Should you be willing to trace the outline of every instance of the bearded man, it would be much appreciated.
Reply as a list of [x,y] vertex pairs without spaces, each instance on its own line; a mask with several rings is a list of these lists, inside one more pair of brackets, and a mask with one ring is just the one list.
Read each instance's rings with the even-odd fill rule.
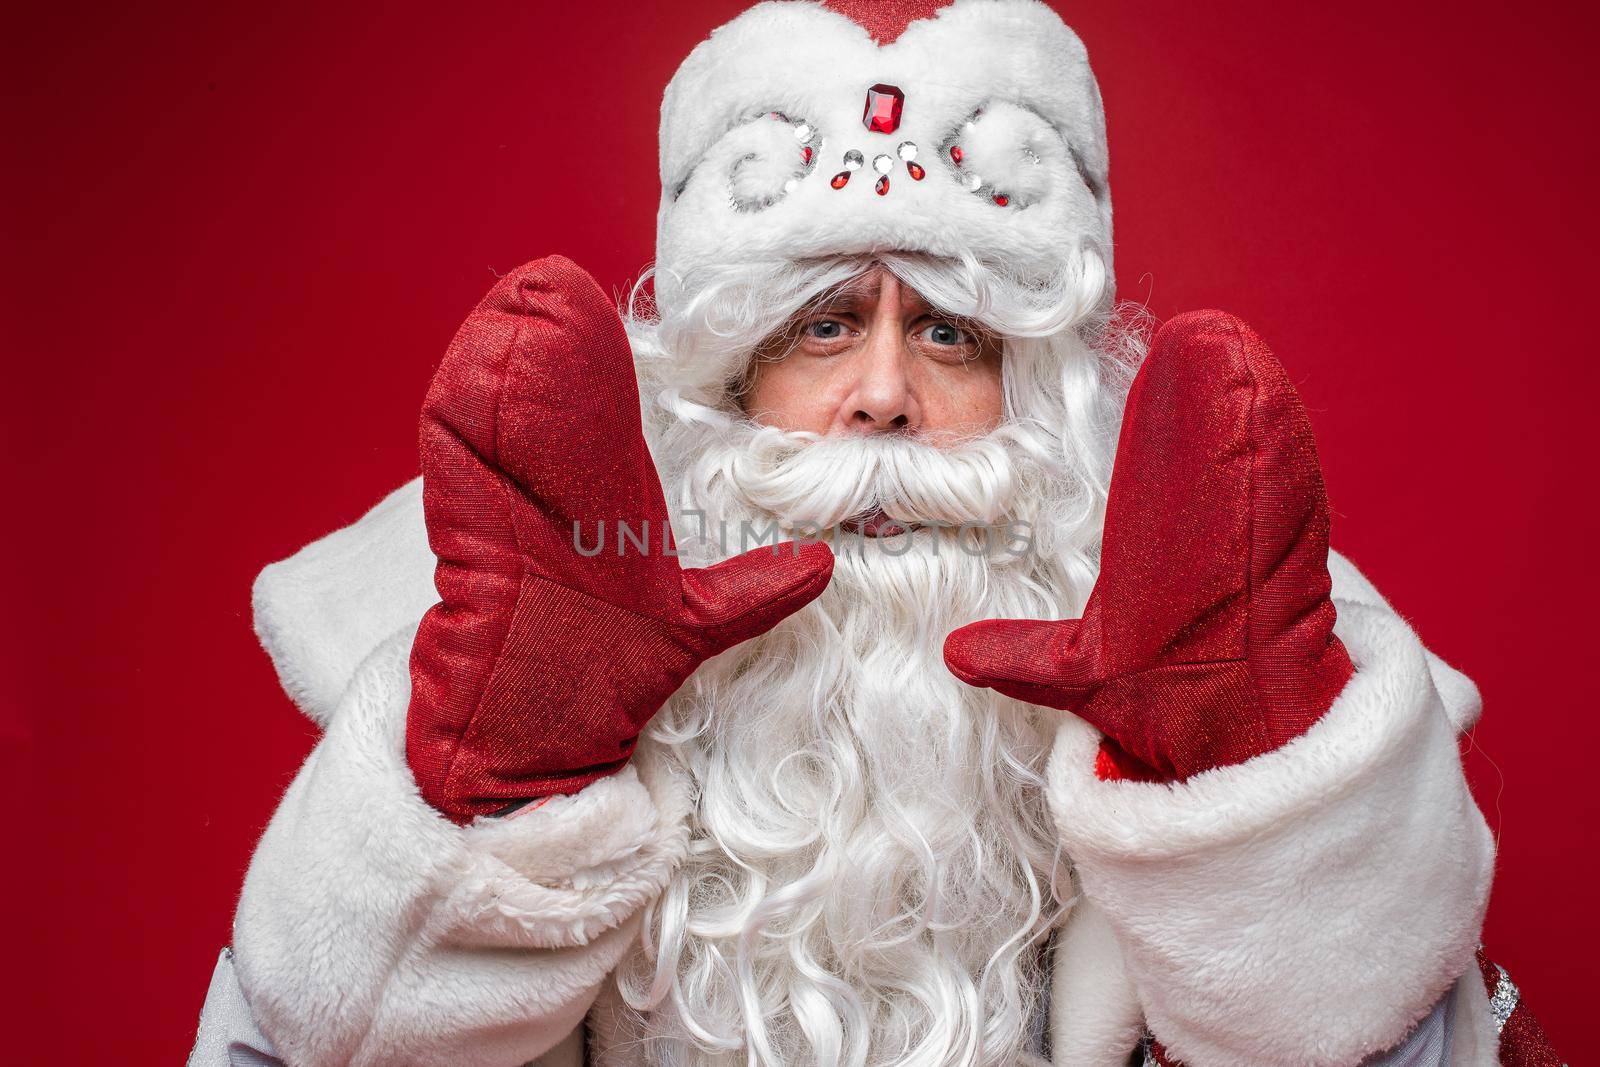
[[1101,100],[1081,42],[1037,0],[856,4],[785,0],[753,7],[693,51],[666,90],[661,128],[662,193],[654,283],[620,314],[571,261],[540,259],[499,281],[446,353],[423,408],[422,475],[354,525],[263,571],[255,592],[257,628],[289,692],[326,731],[261,840],[208,1002],[195,1064],[815,1064],[819,1065],[1557,1063],[1506,977],[1475,952],[1493,868],[1493,842],[1462,776],[1455,740],[1480,710],[1474,685],[1431,655],[1355,569],[1328,550],[1328,513],[1307,418],[1284,372],[1248,327],[1218,312],[1186,315],[1145,336],[1112,313],[1110,198]]

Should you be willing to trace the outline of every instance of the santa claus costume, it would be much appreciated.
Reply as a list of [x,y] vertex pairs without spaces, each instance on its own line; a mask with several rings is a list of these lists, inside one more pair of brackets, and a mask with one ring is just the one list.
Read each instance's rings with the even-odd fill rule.
[[[1328,511],[1308,422],[1285,372],[1249,327],[1217,311],[1182,316],[1147,334],[1113,311],[1108,163],[1100,96],[1081,41],[1038,0],[774,1],[751,8],[696,47],[668,86],[662,108],[657,259],[652,284],[621,311],[568,259],[541,259],[502,278],[457,334],[429,391],[422,419],[422,474],[356,522],[262,572],[255,589],[256,628],[289,694],[325,731],[261,839],[211,988],[192,1064],[714,1064],[925,1065],[1558,1064],[1512,984],[1477,947],[1494,865],[1494,842],[1466,787],[1456,743],[1481,710],[1474,684],[1433,656],[1351,563],[1330,552]],[[762,425],[740,406],[753,356],[799,312],[867,269],[883,269],[943,311],[1004,341],[1004,421],[982,437],[936,442],[906,432],[818,436]]]

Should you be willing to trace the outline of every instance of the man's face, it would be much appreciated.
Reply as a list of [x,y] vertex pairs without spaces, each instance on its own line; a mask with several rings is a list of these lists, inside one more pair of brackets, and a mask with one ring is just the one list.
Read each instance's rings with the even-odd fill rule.
[[877,265],[800,313],[758,349],[742,404],[754,421],[782,429],[829,435],[900,433],[922,437],[933,443],[977,437],[996,429],[1003,416],[1001,345],[994,337],[938,311],[890,272]]

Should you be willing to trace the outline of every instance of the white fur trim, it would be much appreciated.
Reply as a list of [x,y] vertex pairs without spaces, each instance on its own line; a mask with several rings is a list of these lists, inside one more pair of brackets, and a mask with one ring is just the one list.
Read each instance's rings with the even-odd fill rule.
[[[660,151],[662,192],[657,231],[658,299],[670,299],[673,279],[706,264],[776,261],[819,255],[913,249],[951,256],[966,251],[1020,273],[1057,275],[1087,251],[1111,263],[1111,211],[1103,109],[1082,42],[1039,0],[958,0],[931,18],[913,23],[897,41],[881,47],[845,16],[810,2],[759,3],[719,29],[687,57],[667,88],[662,105]],[[771,205],[754,211],[730,194],[730,182],[751,166],[752,127],[784,127],[772,150],[781,157],[767,170],[769,179],[799,162],[799,145],[771,111],[813,127],[815,159],[790,193],[777,184]],[[896,86],[906,94],[901,126],[892,134],[868,131],[861,120],[867,89],[880,82]],[[989,177],[976,193],[964,184],[974,168],[954,166],[943,148],[975,136],[996,174],[1017,187],[996,186]],[[851,148],[864,154],[866,165],[840,190],[830,183]],[[902,141],[915,142],[926,179],[914,182],[895,151]],[[893,159],[888,195],[876,195],[871,160],[882,153]],[[995,191],[1017,198],[1006,208],[993,202]],[[974,131],[962,128],[981,109]]]
[[327,734],[303,767],[262,838],[248,874],[235,925],[236,965],[255,1019],[286,1061],[297,1065],[400,1064],[504,1065],[525,1063],[556,1045],[577,1027],[605,977],[633,943],[639,908],[659,892],[686,848],[688,794],[682,783],[631,769],[511,818],[456,827],[422,802],[403,758],[403,730],[409,691],[408,656],[412,633],[408,628],[384,643],[358,671]]
[[585,1067],[585,1034],[581,1027],[575,1029],[556,1046],[536,1060],[530,1067]]
[[1478,967],[1475,962],[1466,974],[1459,979],[1452,994],[1455,999],[1451,1033],[1451,1067],[1495,1067],[1499,1062],[1499,1036]]
[[[1468,677],[1451,666],[1431,651],[1425,649],[1430,674],[1448,715],[1458,732],[1464,732],[1476,724],[1482,713],[1482,699],[1476,684]],[[1335,603],[1351,602],[1389,609],[1388,602],[1368,579],[1346,557],[1330,552],[1329,567]]]
[[1073,906],[1056,941],[1053,954],[1049,1025],[1052,1063],[1086,1067],[1121,1067],[1142,1038],[1144,1024],[1142,1012],[1115,933],[1102,912],[1092,902],[1082,899]]
[[1037,113],[1009,102],[1002,102],[987,108],[979,119],[965,125],[959,135],[964,154],[962,177],[977,173],[983,180],[983,185],[1010,198],[1014,207],[1027,206],[1047,194],[1053,174],[1062,172],[1059,167],[1049,165],[1057,158],[1069,168],[1072,160],[1065,157],[1065,145],[1046,121]]
[[1414,634],[1387,608],[1346,601],[1336,626],[1359,670],[1324,718],[1305,735],[1274,752],[1170,786],[1096,780],[1094,769],[1099,734],[1076,717],[1064,721],[1049,768],[1052,809],[1087,896],[1103,909],[1117,935],[1151,1027],[1176,1057],[1192,1067],[1250,1064],[1338,1065],[1393,1047],[1471,965],[1493,870],[1493,841],[1463,779],[1453,727],[1430,676],[1428,661]]
[[802,147],[796,139],[797,125],[781,121],[752,122],[741,128],[738,138],[730,138],[730,151],[733,161],[728,168],[728,193],[736,208],[743,210],[762,210],[787,193],[786,183],[803,177],[807,169],[802,161]]
[[387,637],[408,624],[413,624],[438,600],[433,584],[434,557],[428,545],[422,512],[420,477],[398,488],[354,524],[312,543],[289,558],[264,568],[255,582],[252,599],[256,632],[274,665],[284,689],[310,718],[325,725],[359,664]]

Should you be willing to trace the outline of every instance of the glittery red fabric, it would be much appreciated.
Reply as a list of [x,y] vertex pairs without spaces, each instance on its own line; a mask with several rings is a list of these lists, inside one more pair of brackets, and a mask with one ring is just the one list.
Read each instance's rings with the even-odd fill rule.
[[1171,1059],[1164,1048],[1159,1042],[1152,1040],[1149,1046],[1150,1057],[1158,1067],[1184,1067],[1178,1061]]
[[1240,321],[1216,311],[1174,318],[1159,331],[1130,393],[1108,502],[1100,576],[1082,619],[1064,622],[991,620],[960,628],[946,640],[945,659],[957,677],[1038,704],[1075,711],[1108,737],[1099,770],[1104,776],[1180,779],[1272,750],[1304,732],[1324,713],[1353,672],[1351,661],[1332,631],[1335,616],[1327,567],[1329,514],[1309,421],[1288,377],[1260,339]]
[[[575,790],[624,766],[644,725],[701,661],[765,630],[819,594],[830,579],[833,557],[826,545],[763,547],[709,569],[682,569],[673,555],[664,497],[645,444],[631,351],[616,311],[596,283],[572,262],[555,256],[520,268],[499,282],[458,331],[427,393],[421,424],[424,506],[441,602],[426,614],[413,645],[406,755],[424,799],[457,822],[500,810],[512,802]],[[627,523],[634,539],[620,537],[619,521]],[[601,522],[609,535],[598,553]]]
[[[1499,1059],[1500,1067],[1561,1067],[1566,1062],[1557,1054],[1540,1025],[1520,996],[1516,1005],[1500,1032]],[[1500,972],[1481,947],[1477,954],[1477,961],[1487,994],[1492,999],[1499,983]]]
[[866,29],[879,45],[892,43],[902,34],[911,22],[930,17],[952,0],[823,0],[823,6],[845,15]]

